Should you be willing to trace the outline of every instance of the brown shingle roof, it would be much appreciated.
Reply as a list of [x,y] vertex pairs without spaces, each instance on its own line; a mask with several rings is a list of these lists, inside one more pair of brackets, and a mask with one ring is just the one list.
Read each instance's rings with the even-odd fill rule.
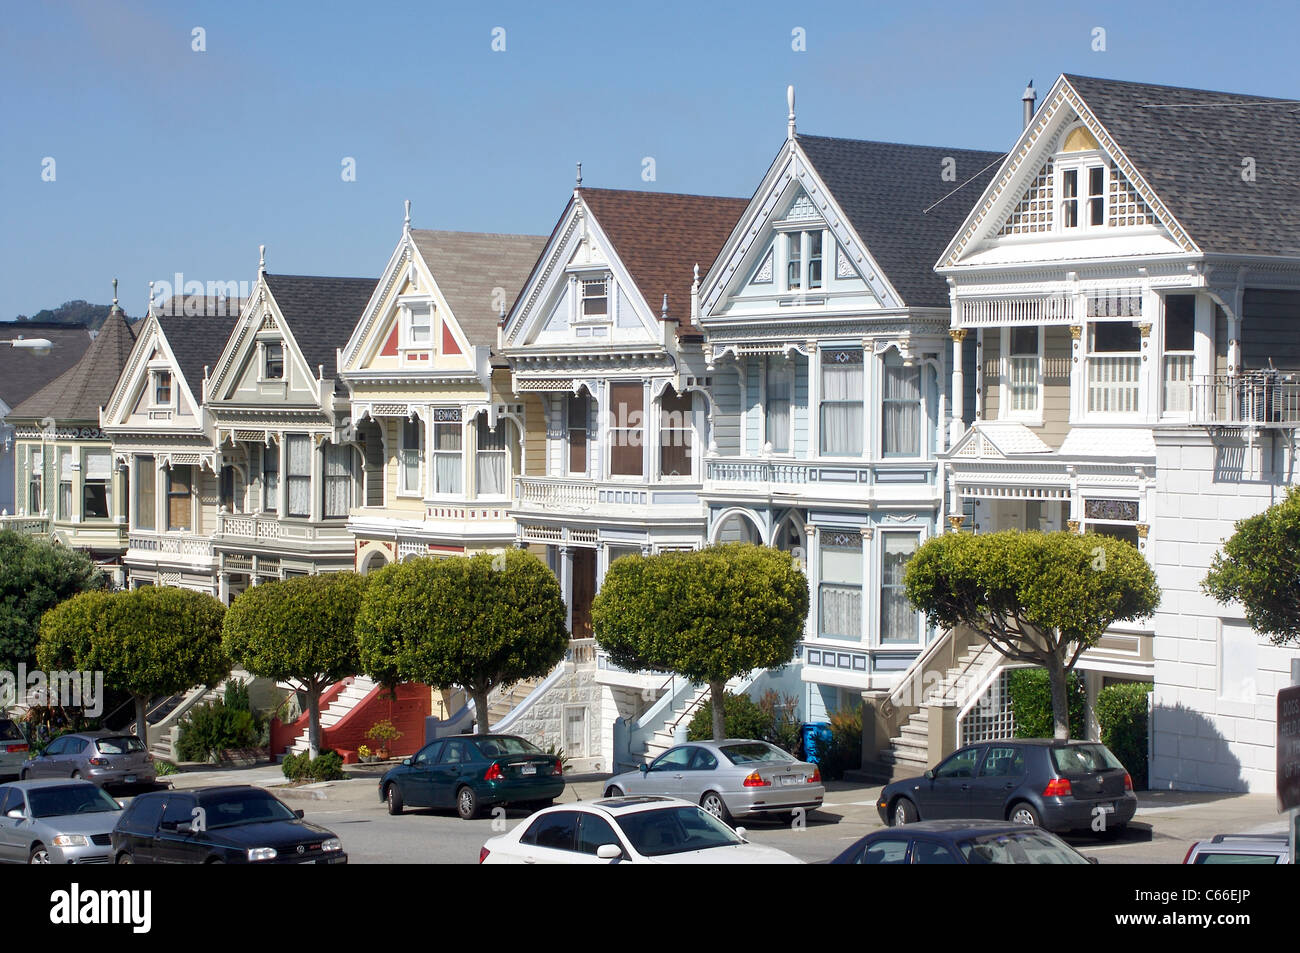
[[16,407],[54,379],[72,367],[84,354],[92,342],[92,336],[87,327],[28,321],[0,324],[0,339],[8,340],[16,338],[44,338],[53,344],[49,354],[35,357],[30,350],[0,344],[0,398],[11,408]]
[[133,347],[135,334],[120,310],[115,307],[82,357],[75,365],[15,408],[9,419],[38,420],[48,417],[58,421],[98,424],[100,409],[110,398]]
[[749,199],[681,194],[580,188],[578,193],[612,243],[652,312],[660,314],[665,292],[668,296],[668,315],[678,324],[678,334],[690,329],[690,297],[694,265],[699,263],[701,278],[709,269],[749,203]]

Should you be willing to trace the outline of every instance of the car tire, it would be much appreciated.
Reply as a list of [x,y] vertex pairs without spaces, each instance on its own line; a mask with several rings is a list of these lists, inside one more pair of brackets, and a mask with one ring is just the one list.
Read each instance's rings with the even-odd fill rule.
[[477,796],[472,787],[463,784],[456,792],[456,807],[458,815],[465,820],[475,819],[479,814],[479,805]]
[[82,776],[78,770],[74,770],[69,777],[73,780],[81,780]]
[[918,812],[912,801],[904,796],[895,801],[890,814],[890,826],[899,826],[914,823],[918,820]]
[[603,797],[610,798],[622,797],[626,795],[621,789],[611,786],[605,790]]
[[1012,805],[1008,812],[1007,819],[1012,822],[1040,828],[1042,824],[1040,814],[1030,803],[1022,801]]
[[29,772],[25,769],[20,771],[19,780],[24,781],[29,780]]
[[135,862],[133,857],[130,853],[122,852],[115,857],[115,864],[134,864]]
[[732,816],[720,794],[713,791],[707,791],[701,798],[700,805],[704,810],[724,823],[728,824],[732,823]]
[[395,816],[403,814],[404,810],[403,800],[399,789],[397,783],[390,783],[386,788],[385,793],[385,797],[388,813]]
[[30,849],[28,863],[35,865],[46,865],[51,863],[48,850],[44,845],[38,842]]

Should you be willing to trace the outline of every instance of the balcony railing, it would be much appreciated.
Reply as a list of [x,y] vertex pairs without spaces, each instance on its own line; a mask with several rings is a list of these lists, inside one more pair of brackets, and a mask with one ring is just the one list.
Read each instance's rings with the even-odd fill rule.
[[339,519],[321,523],[314,523],[299,519],[283,519],[271,514],[243,514],[219,513],[215,538],[253,543],[282,541],[293,542],[319,542],[334,543],[351,539],[346,520]]
[[810,464],[802,463],[773,462],[746,460],[726,461],[720,460],[708,460],[707,465],[707,472],[709,481],[750,483],[804,484],[810,482],[810,475],[816,467]]
[[1232,425],[1300,426],[1300,384],[1295,375],[1266,371],[1248,371],[1239,375],[1201,376],[1189,385],[1191,397],[1190,417],[1193,422]]
[[131,533],[128,539],[128,549],[194,560],[209,560],[214,557],[211,538],[180,534],[159,534]]
[[651,502],[651,488],[644,485],[576,479],[521,477],[516,480],[518,506],[527,509],[564,509],[581,511],[632,506],[648,506]]
[[48,533],[50,529],[50,520],[43,516],[23,516],[5,515],[0,517],[0,530],[9,530],[27,535],[38,535]]

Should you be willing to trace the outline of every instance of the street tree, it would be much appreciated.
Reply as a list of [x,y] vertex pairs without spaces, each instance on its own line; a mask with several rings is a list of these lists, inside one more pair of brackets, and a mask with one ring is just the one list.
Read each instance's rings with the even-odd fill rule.
[[108,579],[85,553],[52,543],[48,539],[5,530],[0,532],[0,665],[11,672],[21,663],[29,666],[36,662],[36,651],[41,617],[49,609],[80,592],[107,589]]
[[1151,567],[1131,543],[1101,534],[1023,532],[1014,530],[987,534],[947,533],[927,540],[907,563],[904,588],[911,603],[924,613],[929,625],[942,628],[969,627],[1008,660],[1042,666],[1049,676],[1055,738],[1069,737],[1067,679],[1083,652],[1096,644],[1112,623],[1150,618],[1161,597]]
[[1203,591],[1223,604],[1238,603],[1244,608],[1247,621],[1255,631],[1268,634],[1276,645],[1300,642],[1300,488],[1292,487],[1282,501],[1260,513],[1236,522],[1234,534],[1224,543],[1222,552],[1216,554],[1202,583]]
[[233,661],[254,675],[293,684],[306,695],[309,718],[309,757],[318,758],[321,744],[320,699],[326,688],[361,671],[355,625],[367,579],[353,572],[332,572],[263,583],[241,592],[227,611],[223,628],[223,648]]
[[149,586],[130,591],[81,593],[49,610],[42,618],[36,658],[43,668],[102,672],[105,686],[131,695],[135,704],[137,736],[148,746],[147,704],[152,697],[177,694],[199,685],[214,685],[230,673],[230,662],[220,643],[225,606],[211,595],[174,587]]
[[612,563],[591,609],[596,640],[615,664],[634,670],[656,669],[674,672],[695,683],[707,683],[711,692],[713,738],[725,738],[723,698],[727,681],[754,670],[775,667],[790,662],[804,629],[809,604],[808,583],[788,553],[755,544],[731,543],[689,552],[623,557]]
[[569,642],[564,601],[554,574],[533,554],[513,549],[501,553],[439,559],[419,558],[387,566],[372,573],[356,624],[363,672],[382,682],[413,681],[441,688],[461,687],[475,703],[477,732],[489,731],[488,695],[495,688],[549,673],[564,656]]

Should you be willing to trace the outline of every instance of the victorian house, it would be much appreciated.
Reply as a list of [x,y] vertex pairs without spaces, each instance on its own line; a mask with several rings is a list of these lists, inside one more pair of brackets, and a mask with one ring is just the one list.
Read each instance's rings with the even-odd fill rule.
[[356,544],[355,567],[362,572],[414,555],[452,555],[514,546],[517,534],[510,513],[515,481],[525,460],[525,432],[545,429],[538,402],[529,406],[511,391],[509,369],[496,351],[498,326],[546,241],[544,237],[411,229],[409,213],[400,241],[339,358],[340,376],[350,391],[350,415],[361,457],[362,488],[348,522]]
[[115,466],[109,437],[100,427],[100,409],[109,399],[132,350],[136,335],[117,303],[115,282],[113,305],[109,315],[79,361],[22,402],[8,415],[7,423],[14,428],[15,489],[18,525],[23,531],[47,535],[72,548],[85,551],[109,571],[117,584],[124,582],[121,559],[127,544],[127,506],[129,477],[125,469]]
[[[214,467],[218,501],[212,538],[220,597],[227,602],[249,585],[268,579],[354,568],[354,540],[348,529],[349,514],[360,501],[361,471],[368,454],[350,424],[349,396],[336,368],[338,349],[345,345],[377,286],[373,279],[267,274],[263,261],[256,282],[225,345],[202,380],[201,397],[215,437]],[[191,465],[190,479],[201,479],[197,463]]]
[[902,594],[902,569],[920,543],[940,529],[943,495],[939,457],[947,448],[944,423],[952,412],[948,292],[932,265],[1003,156],[979,151],[810,136],[795,132],[792,91],[787,137],[700,287],[700,316],[711,396],[710,435],[701,473],[709,542],[744,540],[790,550],[803,564],[810,583],[810,610],[792,690],[804,720],[823,721],[829,712],[860,706],[863,691],[893,687],[922,650],[930,633]]
[[[1297,652],[1272,646],[1245,623],[1240,608],[1219,606],[1200,591],[1200,580],[1237,519],[1264,509],[1294,483],[1294,432],[1300,421],[1300,343],[1295,322],[1300,309],[1300,192],[1294,172],[1300,162],[1294,101],[1062,75],[1034,114],[1027,90],[1026,128],[937,263],[951,287],[954,366],[953,446],[946,454],[949,520],[964,532],[1035,527],[1112,534],[1135,544],[1155,567],[1164,597],[1153,623],[1116,626],[1080,660],[1091,698],[1109,680],[1154,680],[1151,784],[1228,790],[1265,789],[1273,786],[1273,698]],[[972,719],[958,741],[980,737],[981,721]]]

